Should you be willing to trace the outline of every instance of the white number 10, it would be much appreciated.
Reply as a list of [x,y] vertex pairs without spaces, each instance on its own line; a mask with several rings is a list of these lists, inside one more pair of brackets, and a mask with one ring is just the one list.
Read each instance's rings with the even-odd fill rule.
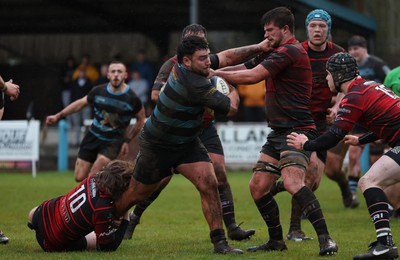
[[72,198],[72,200],[69,205],[72,212],[73,213],[75,213],[86,201],[86,194],[83,192],[82,194],[81,192],[85,190],[85,185],[83,185],[67,199],[70,201]]

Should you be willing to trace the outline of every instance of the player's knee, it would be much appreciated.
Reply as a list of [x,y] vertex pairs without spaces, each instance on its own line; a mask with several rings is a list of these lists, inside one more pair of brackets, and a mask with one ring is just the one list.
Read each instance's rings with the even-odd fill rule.
[[211,174],[210,174],[204,178],[200,181],[198,181],[196,185],[197,189],[201,192],[207,193],[212,190],[217,190],[218,188],[218,184],[217,180],[215,176]]
[[367,176],[364,175],[364,176],[359,179],[358,185],[361,191],[363,192],[370,187],[371,187],[372,183],[370,181]]

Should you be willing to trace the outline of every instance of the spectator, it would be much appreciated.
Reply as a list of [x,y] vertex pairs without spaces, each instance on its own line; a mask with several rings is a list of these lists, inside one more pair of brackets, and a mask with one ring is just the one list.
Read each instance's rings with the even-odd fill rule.
[[136,60],[131,66],[130,70],[133,71],[139,71],[141,75],[141,77],[145,79],[150,87],[153,83],[155,78],[155,70],[153,64],[147,60],[147,54],[145,50],[144,49],[140,49],[137,54]]
[[84,70],[85,70],[87,76],[93,85],[99,77],[99,73],[96,67],[91,64],[90,56],[87,54],[86,54],[82,56],[81,61],[81,62],[75,70],[73,74],[72,79],[75,80],[77,79],[79,75],[79,71]]
[[383,82],[387,74],[389,73],[390,69],[383,60],[376,56],[368,54],[368,52],[366,39],[363,36],[355,35],[348,40],[348,51],[355,59],[357,63],[359,70],[360,75],[365,79],[370,80],[381,83]]
[[266,121],[265,106],[265,81],[261,81],[255,84],[243,85],[238,85],[237,87],[240,97],[241,95],[242,111],[242,115],[243,121],[252,122],[261,122]]
[[141,73],[137,70],[133,70],[131,74],[131,79],[128,84],[129,86],[136,94],[140,99],[144,107],[146,112],[146,116],[149,116],[151,111],[150,110],[151,107],[149,106],[150,88],[147,81],[141,77]]
[[62,98],[63,106],[66,107],[71,101],[71,87],[73,83],[73,81],[72,77],[75,70],[77,66],[75,58],[72,56],[68,56],[66,59],[65,63],[61,71],[62,92]]
[[100,76],[93,85],[94,86],[95,86],[107,83],[109,82],[108,76],[108,68],[109,64],[107,63],[102,63],[100,67]]
[[[77,79],[73,83],[71,87],[71,103],[77,100],[82,98],[88,94],[92,87],[91,81],[87,78],[85,70],[80,70]],[[73,146],[78,147],[80,142],[81,132],[83,125],[85,120],[91,118],[91,108],[92,107],[88,106],[75,113],[71,114],[71,122],[75,133],[75,137],[73,141]]]

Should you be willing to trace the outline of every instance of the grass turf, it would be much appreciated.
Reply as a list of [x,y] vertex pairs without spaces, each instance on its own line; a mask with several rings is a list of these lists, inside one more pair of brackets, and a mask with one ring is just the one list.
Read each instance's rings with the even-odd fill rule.
[[[11,239],[7,245],[0,245],[0,259],[164,259],[237,259],[241,258],[252,259],[318,259],[318,241],[311,225],[307,220],[302,221],[303,230],[314,239],[306,242],[297,242],[287,241],[288,251],[282,252],[260,252],[252,253],[246,252],[242,255],[217,255],[212,253],[208,227],[201,211],[200,199],[198,193],[189,181],[180,175],[175,175],[170,183],[160,196],[146,211],[137,227],[132,240],[124,240],[118,250],[112,253],[92,252],[64,253],[44,253],[37,243],[33,232],[26,225],[29,210],[47,199],[64,194],[76,185],[71,172],[59,173],[39,173],[35,179],[28,174],[0,174],[0,228]],[[338,259],[351,259],[354,255],[365,252],[369,243],[375,240],[375,232],[362,196],[359,191],[358,197],[361,203],[357,209],[344,209],[339,189],[335,183],[324,177],[320,187],[316,193],[322,207],[332,238],[337,241],[339,248],[338,255],[329,258]],[[231,245],[245,250],[247,247],[264,243],[268,237],[266,227],[251,198],[248,187],[248,182],[251,176],[249,172],[237,172],[229,171],[228,176],[234,198],[237,224],[243,222],[242,228],[256,228],[256,235],[249,240],[240,242],[234,241],[229,241]],[[280,216],[285,236],[289,227],[290,209],[290,196],[287,192],[278,194],[276,198],[280,207]],[[400,240],[400,236],[398,231],[400,222],[396,220],[390,220],[395,242]]]

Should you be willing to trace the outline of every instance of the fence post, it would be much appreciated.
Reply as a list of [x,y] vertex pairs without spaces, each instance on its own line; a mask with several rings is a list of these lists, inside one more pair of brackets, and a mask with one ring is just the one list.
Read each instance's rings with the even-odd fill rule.
[[360,173],[362,177],[369,169],[370,167],[370,145],[368,144],[366,144],[361,155],[360,160]]
[[68,170],[68,123],[66,120],[63,119],[58,122],[59,133],[58,154],[58,171],[64,171]]

